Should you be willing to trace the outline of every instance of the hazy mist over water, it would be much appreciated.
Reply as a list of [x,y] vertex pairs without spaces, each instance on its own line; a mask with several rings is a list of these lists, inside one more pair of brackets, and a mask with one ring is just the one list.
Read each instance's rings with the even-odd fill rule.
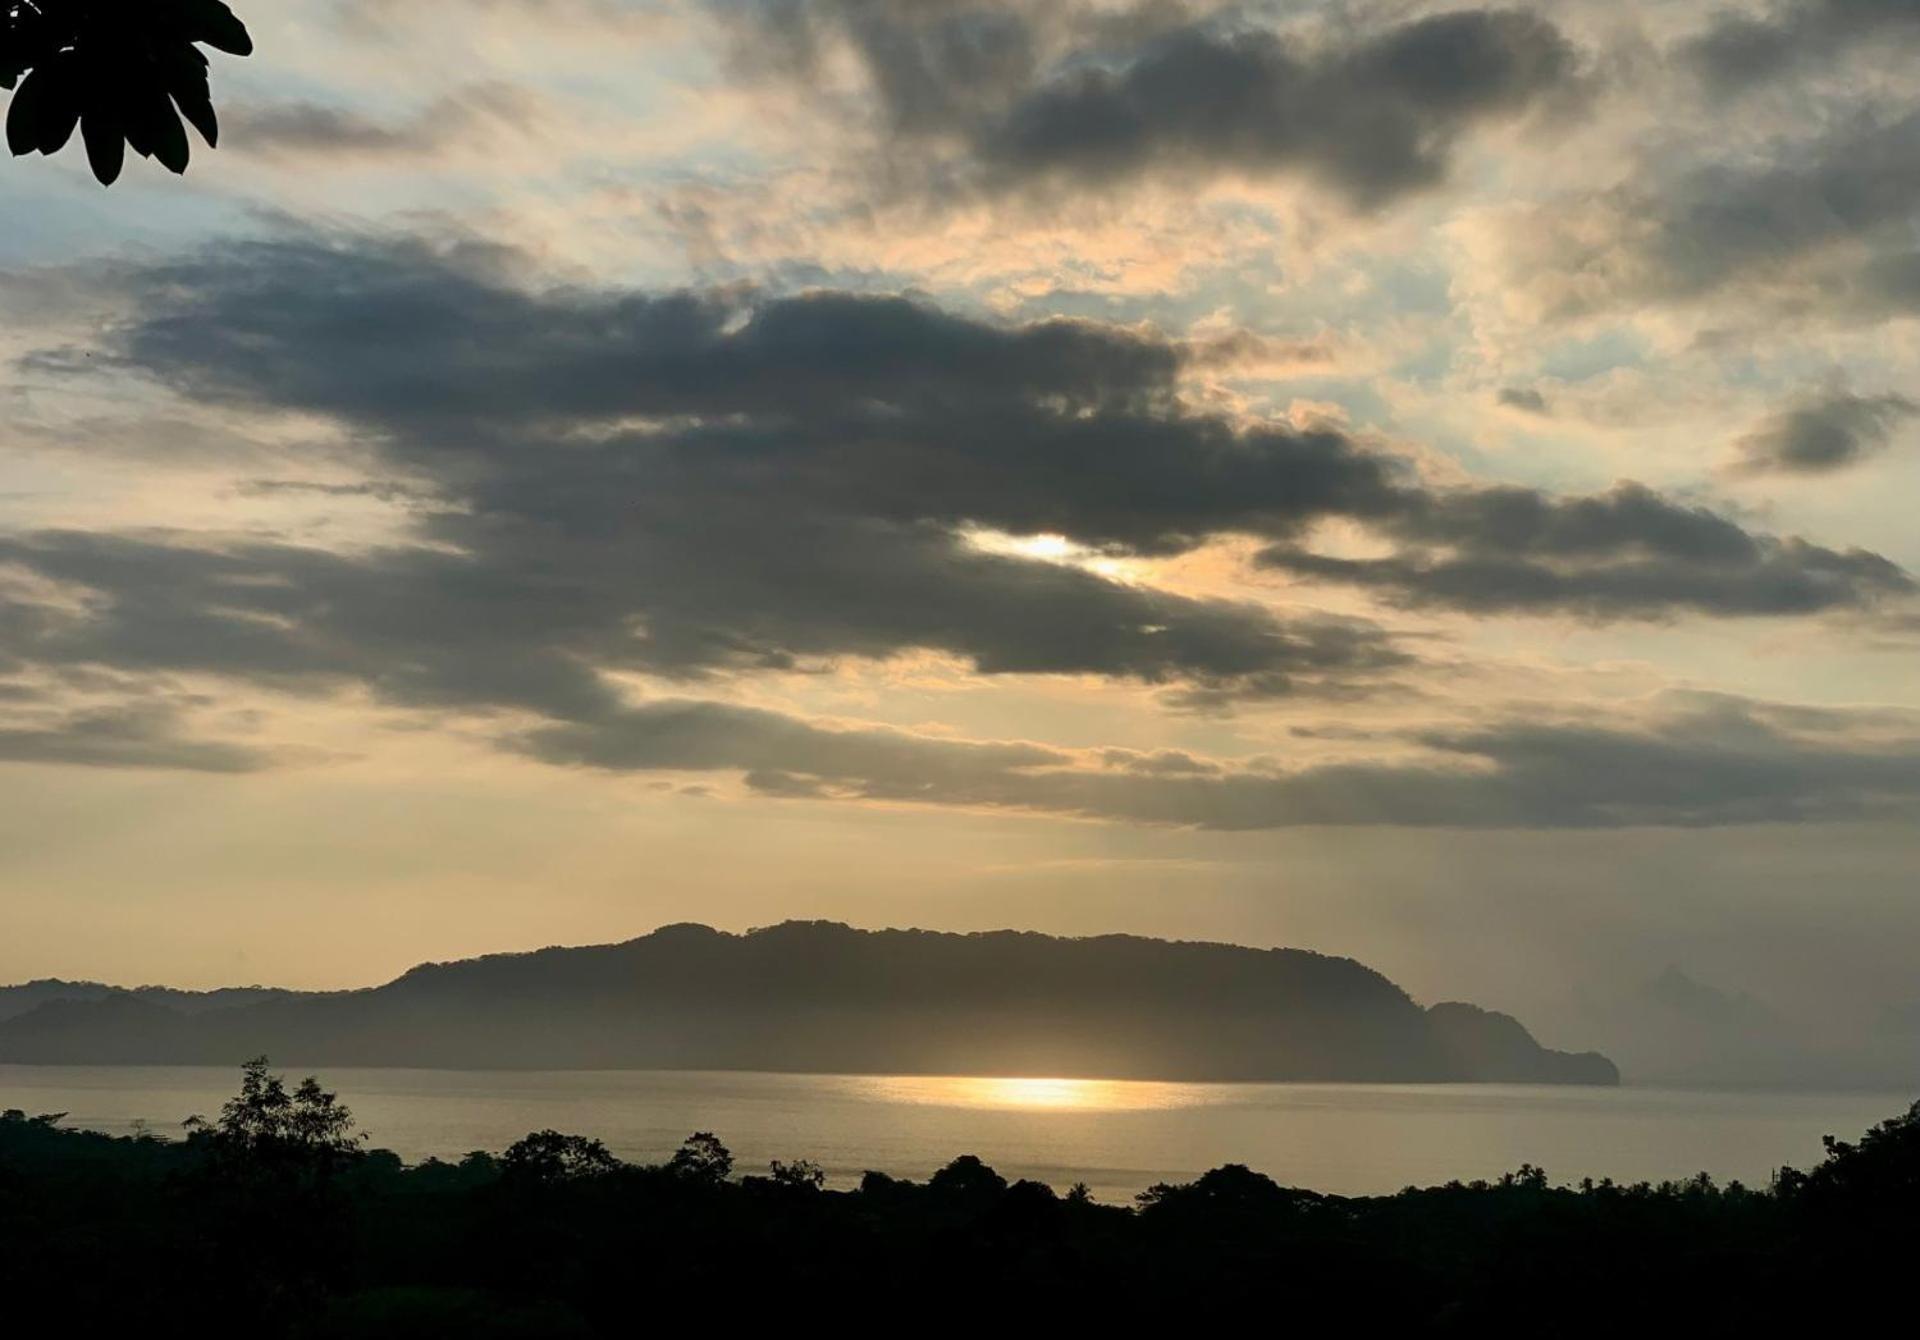
[[[550,1128],[598,1137],[620,1158],[662,1160],[694,1129],[713,1130],[732,1148],[740,1170],[761,1170],[770,1159],[816,1158],[833,1186],[850,1186],[869,1168],[918,1180],[961,1153],[976,1153],[1006,1176],[1042,1180],[1062,1189],[1083,1180],[1101,1200],[1123,1201],[1155,1181],[1184,1180],[1226,1162],[1243,1162],[1280,1182],[1337,1194],[1387,1193],[1408,1186],[1495,1177],[1526,1162],[1544,1167],[1555,1181],[1677,1179],[1700,1171],[1762,1185],[1782,1163],[1806,1167],[1819,1160],[1823,1133],[1849,1138],[1906,1105],[1911,1095],[1771,1093],[1487,1085],[1201,1084],[993,1077],[835,1076],[653,1071],[496,1072],[329,1068],[322,1077],[353,1109],[374,1144],[413,1160],[503,1148],[531,1130]],[[66,1124],[124,1134],[139,1124],[165,1135],[190,1113],[214,1114],[234,1086],[228,1067],[0,1066],[0,1106],[68,1113]]]

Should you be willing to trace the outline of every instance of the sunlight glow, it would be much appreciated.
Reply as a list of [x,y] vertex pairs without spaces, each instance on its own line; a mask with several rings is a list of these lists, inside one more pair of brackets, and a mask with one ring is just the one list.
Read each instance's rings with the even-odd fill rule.
[[1048,1077],[957,1076],[953,1077],[895,1076],[870,1080],[871,1091],[889,1101],[970,1109],[1048,1111],[1118,1111],[1168,1109],[1209,1102],[1208,1086],[1134,1081]]
[[1086,547],[1065,536],[1054,533],[1016,535],[984,528],[973,528],[964,532],[964,538],[971,546],[986,553],[1077,567],[1117,581],[1133,581],[1140,576],[1138,561],[1108,555]]
[[980,1090],[980,1096],[992,1105],[1015,1107],[1074,1108],[1111,1105],[1100,1101],[1097,1082],[1062,1078],[1040,1078],[1009,1077],[977,1079],[971,1082]]
[[1021,536],[986,530],[976,530],[968,533],[967,538],[975,547],[994,553],[1051,562],[1067,562],[1080,556],[1082,549],[1063,535],[1049,533]]

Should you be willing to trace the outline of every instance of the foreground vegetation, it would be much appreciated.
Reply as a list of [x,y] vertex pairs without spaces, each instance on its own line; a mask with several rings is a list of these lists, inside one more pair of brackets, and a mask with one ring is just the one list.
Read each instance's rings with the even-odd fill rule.
[[589,1138],[539,1131],[503,1152],[406,1166],[390,1152],[365,1149],[347,1110],[311,1079],[292,1089],[256,1060],[216,1120],[192,1120],[184,1141],[63,1130],[57,1116],[0,1116],[0,1296],[20,1335],[38,1326],[74,1335],[595,1336],[771,1316],[895,1329],[988,1317],[1009,1325],[1041,1315],[1242,1316],[1293,1326],[1327,1323],[1435,1334],[1771,1334],[1795,1326],[1826,1333],[1910,1288],[1911,1231],[1920,1224],[1920,1103],[1850,1144],[1828,1138],[1826,1159],[1809,1173],[1784,1168],[1765,1191],[1699,1177],[1683,1183],[1557,1186],[1531,1166],[1498,1180],[1351,1199],[1286,1188],[1240,1166],[1223,1166],[1188,1184],[1155,1186],[1125,1208],[1003,1177],[966,1155],[919,1184],[869,1172],[855,1191],[827,1191],[820,1169],[805,1160],[738,1177],[720,1140],[698,1132],[664,1165],[627,1165]]

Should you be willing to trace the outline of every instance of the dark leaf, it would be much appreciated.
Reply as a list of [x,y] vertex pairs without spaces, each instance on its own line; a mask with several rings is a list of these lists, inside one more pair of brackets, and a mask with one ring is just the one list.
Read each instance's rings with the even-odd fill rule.
[[81,112],[82,89],[78,71],[73,61],[57,58],[35,72],[52,82],[38,117],[38,149],[44,154],[51,155],[63,148],[72,135]]
[[208,57],[195,43],[237,55],[250,55],[254,45],[245,25],[222,0],[15,0],[0,0],[0,87],[14,90],[5,131],[13,153],[56,152],[69,142],[77,123],[95,176],[105,184],[118,178],[127,148],[156,159],[176,173],[185,171],[191,152],[183,118],[211,145],[217,143],[218,125],[207,80]]
[[204,57],[192,46],[177,47],[162,62],[162,84],[178,106],[179,112],[202,136],[210,147],[217,144],[218,132],[217,119],[210,98],[210,90]]
[[184,173],[188,163],[190,151],[185,131],[166,93],[156,85],[149,85],[138,101],[134,115],[145,133],[151,155],[164,166],[176,174]]
[[122,168],[125,143],[119,116],[103,108],[89,108],[83,115],[81,123],[82,135],[90,165],[95,176],[104,185],[111,185],[117,178]]
[[184,130],[165,90],[152,78],[130,73],[130,82],[120,90],[119,102],[124,135],[129,145],[142,156],[155,158],[175,173],[183,172],[187,164],[189,152]]
[[50,154],[61,148],[71,136],[79,109],[79,90],[73,61],[56,59],[28,74],[11,100],[7,120],[7,139],[10,150],[16,155],[37,151]]
[[182,0],[182,9],[185,19],[184,34],[189,40],[203,42],[216,49],[238,56],[250,55],[253,49],[252,40],[245,26],[221,0]]
[[44,96],[44,81],[37,71],[28,76],[10,102],[6,126],[7,143],[12,155],[19,156],[32,152],[38,148],[38,114],[34,105]]
[[127,146],[143,158],[152,156],[154,148],[154,126],[142,99],[134,95],[136,90],[130,87],[123,87],[113,91],[111,99],[117,110],[117,119]]
[[25,72],[42,64],[52,53],[46,24],[38,20],[29,10],[15,9],[9,15],[10,3],[0,10],[0,88],[11,90]]
[[179,113],[199,132],[209,147],[218,146],[218,127],[217,118],[204,79],[197,89],[177,87],[173,88],[173,98],[179,109]]
[[151,53],[151,59],[164,70],[169,78],[197,72],[203,79],[210,63],[206,56],[188,40],[184,39],[177,42],[165,43],[156,46]]

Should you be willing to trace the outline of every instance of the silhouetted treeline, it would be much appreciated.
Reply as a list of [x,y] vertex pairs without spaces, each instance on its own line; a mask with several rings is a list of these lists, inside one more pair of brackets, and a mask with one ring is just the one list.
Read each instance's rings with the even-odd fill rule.
[[1531,1166],[1501,1179],[1351,1199],[1288,1188],[1233,1164],[1184,1184],[1155,1186],[1126,1208],[1003,1176],[963,1155],[921,1183],[869,1172],[855,1191],[826,1190],[820,1168],[802,1160],[739,1176],[717,1137],[697,1132],[666,1164],[632,1166],[586,1136],[537,1131],[503,1152],[407,1166],[389,1152],[364,1149],[345,1110],[313,1080],[291,1089],[256,1061],[223,1112],[177,1141],[84,1134],[15,1110],[0,1118],[0,1294],[17,1334],[263,1336],[607,1336],[726,1327],[739,1321],[897,1331],[1122,1317],[1136,1324],[1231,1321],[1281,1331],[1337,1326],[1341,1333],[1553,1336],[1845,1334],[1876,1305],[1902,1303],[1911,1289],[1911,1232],[1920,1214],[1920,1103],[1851,1144],[1832,1140],[1818,1168],[1782,1171],[1764,1191],[1700,1178],[1676,1184],[1556,1186]]

